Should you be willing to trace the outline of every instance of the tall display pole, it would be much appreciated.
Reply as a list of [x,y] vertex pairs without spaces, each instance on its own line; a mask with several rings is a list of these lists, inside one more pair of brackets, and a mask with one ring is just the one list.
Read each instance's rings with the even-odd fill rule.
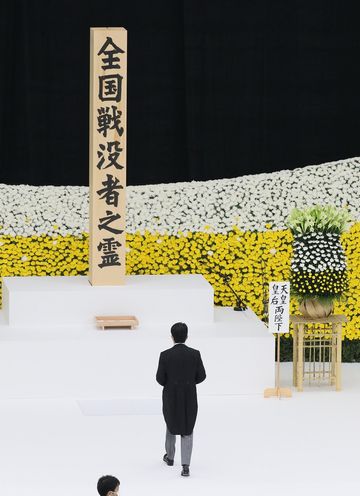
[[126,176],[126,105],[127,73],[127,31],[123,28],[91,28],[90,33],[90,120],[89,161],[90,170],[89,257],[89,280],[92,285],[123,285],[125,280]]
[[290,389],[280,387],[280,337],[282,333],[289,333],[289,316],[290,294],[290,284],[287,280],[283,282],[269,282],[269,331],[277,336],[277,352],[275,386],[275,388],[268,388],[264,390],[264,398],[275,396],[279,398],[284,397],[291,397],[292,393]]

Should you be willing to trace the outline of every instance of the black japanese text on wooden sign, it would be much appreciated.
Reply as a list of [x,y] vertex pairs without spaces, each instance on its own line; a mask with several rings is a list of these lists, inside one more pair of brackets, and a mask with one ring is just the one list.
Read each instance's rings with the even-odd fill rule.
[[127,70],[127,31],[122,28],[91,28],[90,49],[90,131],[90,195],[89,280],[92,285],[120,285],[124,283],[125,273],[125,266],[126,160],[126,92]]

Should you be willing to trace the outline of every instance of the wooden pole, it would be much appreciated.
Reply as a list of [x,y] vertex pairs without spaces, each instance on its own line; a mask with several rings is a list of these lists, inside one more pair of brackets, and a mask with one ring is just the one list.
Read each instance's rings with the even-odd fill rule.
[[90,33],[90,126],[89,153],[90,185],[89,190],[90,202],[89,225],[89,280],[92,285],[122,285],[125,280],[125,219],[126,207],[125,203],[126,191],[126,90],[127,68],[127,31],[122,28],[91,28]]
[[277,334],[277,365],[276,382],[276,386],[278,394],[279,396],[280,382],[280,334]]
[[276,396],[279,399],[283,397],[288,397],[286,398],[292,397],[292,391],[288,388],[281,388],[280,385],[280,333],[277,333],[277,348],[276,369],[275,384],[275,388],[268,388],[264,390],[264,397],[267,398]]

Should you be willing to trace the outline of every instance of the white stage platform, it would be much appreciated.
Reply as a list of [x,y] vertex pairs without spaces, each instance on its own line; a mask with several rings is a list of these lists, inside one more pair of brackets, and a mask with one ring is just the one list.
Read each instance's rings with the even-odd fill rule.
[[[213,308],[212,299],[208,309],[215,319],[207,323],[196,322],[189,325],[188,345],[200,349],[207,372],[207,380],[198,386],[199,411],[195,432],[190,479],[180,477],[179,449],[176,454],[174,468],[163,465],[165,425],[161,413],[161,387],[154,381],[159,352],[171,345],[169,323],[152,324],[144,319],[137,330],[96,330],[93,323],[57,326],[37,325],[22,316],[21,325],[9,325],[0,311],[0,407],[2,419],[0,426],[0,461],[0,494],[14,496],[24,492],[32,496],[96,495],[96,481],[102,474],[112,473],[121,479],[120,496],[160,495],[170,493],[174,496],[217,495],[284,496],[291,492],[296,496],[338,495],[357,491],[357,445],[353,439],[358,427],[359,381],[359,364],[343,364],[343,392],[316,387],[297,393],[289,400],[263,399],[263,389],[274,384],[274,338],[252,311],[234,312],[232,308]],[[282,364],[282,384],[291,386],[291,364]],[[334,453],[340,453],[342,463],[328,452],[330,436]],[[299,480],[299,466],[303,466],[306,459],[306,478]],[[303,422],[315,412],[320,422]]]
[[[0,393],[2,398],[94,398],[137,397],[141,398],[160,397],[161,387],[154,381],[160,352],[173,344],[170,338],[170,326],[162,324],[154,325],[143,325],[135,330],[96,330],[94,325],[61,329],[0,326]],[[193,324],[189,326],[189,338],[187,344],[200,350],[208,375],[207,380],[199,386],[199,395],[261,394],[264,388],[273,385],[274,371],[274,339],[265,326],[250,309],[244,312],[236,312],[231,308],[217,307],[215,311],[215,321],[209,324]]]
[[3,277],[3,306],[5,322],[11,327],[26,326],[48,326],[49,331],[56,327],[89,325],[93,324],[96,315],[135,315],[141,324],[148,322],[169,325],[177,321],[185,321],[191,324],[213,322],[213,288],[202,275],[147,275],[127,276],[125,286],[91,286],[86,276],[58,277]]

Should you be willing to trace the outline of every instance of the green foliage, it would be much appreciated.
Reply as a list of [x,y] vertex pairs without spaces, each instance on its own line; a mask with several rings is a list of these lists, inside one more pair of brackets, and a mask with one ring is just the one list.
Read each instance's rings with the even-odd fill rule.
[[347,208],[339,208],[329,205],[324,206],[316,205],[302,210],[297,208],[293,209],[288,219],[287,225],[295,237],[309,233],[316,232],[340,234],[346,230],[347,230],[351,223],[351,218]]
[[342,344],[342,361],[345,362],[360,362],[360,340],[353,340],[345,339]]

